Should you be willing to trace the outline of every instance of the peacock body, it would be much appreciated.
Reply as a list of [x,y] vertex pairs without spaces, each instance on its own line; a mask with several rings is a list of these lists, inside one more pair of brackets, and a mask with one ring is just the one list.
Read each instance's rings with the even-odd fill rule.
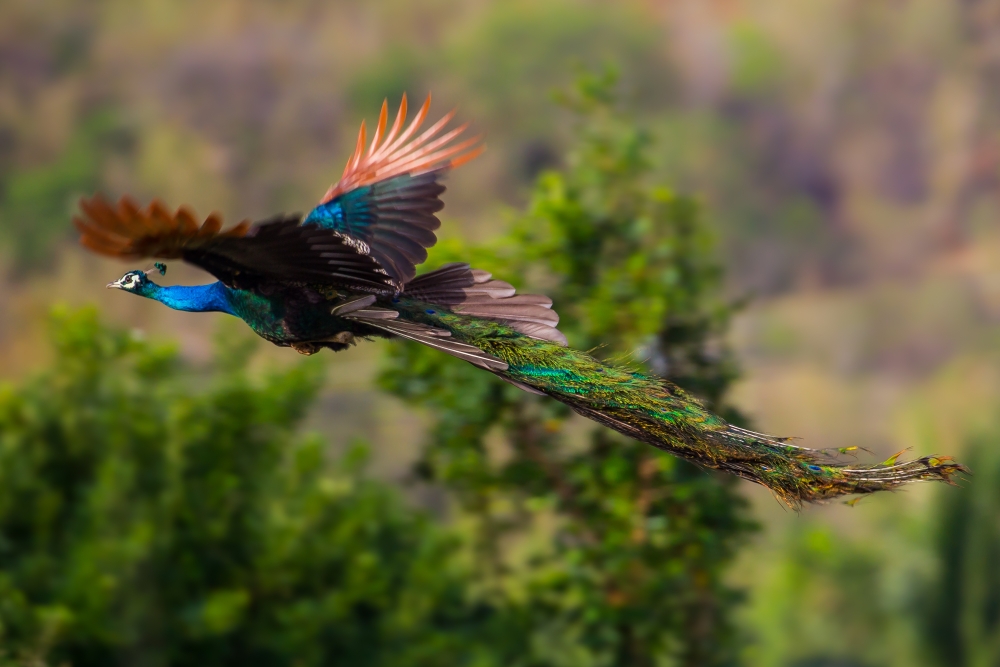
[[389,131],[385,104],[368,150],[364,124],[344,174],[307,216],[278,216],[253,225],[245,221],[225,232],[215,213],[199,224],[187,208],[172,213],[157,200],[144,210],[125,197],[114,207],[99,196],[81,201],[82,216],[74,219],[84,245],[97,253],[128,259],[150,257],[183,259],[212,273],[219,282],[200,286],[159,286],[143,271],[131,271],[108,286],[156,300],[176,310],[227,313],[240,318],[267,341],[311,355],[325,348],[342,351],[361,338],[406,338],[464,360],[526,391],[555,398],[594,421],[707,468],[718,469],[764,485],[791,505],[889,489],[917,480],[948,480],[965,469],[946,457],[925,457],[910,461],[851,466],[825,451],[802,448],[780,439],[740,429],[706,410],[698,400],[666,380],[603,362],[567,346],[550,298],[516,292],[514,287],[466,264],[450,264],[416,277],[416,269],[435,242],[443,174],[477,155],[483,149],[477,138],[458,141],[466,126],[443,132],[453,113],[417,136],[427,114],[430,97],[405,130],[406,96]]

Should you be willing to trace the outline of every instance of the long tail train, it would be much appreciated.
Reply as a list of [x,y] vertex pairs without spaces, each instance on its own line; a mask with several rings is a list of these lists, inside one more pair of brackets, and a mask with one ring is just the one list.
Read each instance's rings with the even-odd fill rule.
[[588,354],[565,346],[566,338],[555,328],[559,318],[547,296],[515,294],[515,288],[465,264],[450,264],[412,280],[392,310],[377,307],[353,311],[347,316],[392,334],[428,345],[474,364],[527,391],[560,400],[580,414],[610,428],[706,468],[717,469],[765,486],[790,506],[829,500],[841,496],[890,490],[915,481],[933,480],[953,483],[952,478],[969,470],[949,457],[930,456],[898,463],[898,454],[879,464],[849,465],[842,460],[850,450],[814,450],[791,444],[791,439],[768,436],[736,427],[708,411],[697,399],[663,379],[599,361]]
[[820,502],[842,496],[890,490],[915,481],[935,480],[953,483],[952,477],[968,470],[948,457],[928,456],[908,461],[898,461],[899,453],[879,464],[848,465],[842,459],[854,447],[841,450],[818,450],[792,445],[789,438],[777,438],[742,429],[707,411],[695,398],[664,380],[600,362],[582,352],[562,347],[554,361],[551,346],[542,354],[539,346],[516,346],[509,358],[498,348],[497,354],[508,359],[508,370],[497,374],[545,394],[570,406],[575,412],[633,438],[707,468],[721,470],[765,486],[787,504],[795,508],[804,502]]

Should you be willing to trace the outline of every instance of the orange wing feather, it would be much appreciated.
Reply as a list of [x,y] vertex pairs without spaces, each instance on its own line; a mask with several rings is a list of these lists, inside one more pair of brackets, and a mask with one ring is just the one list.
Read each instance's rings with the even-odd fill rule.
[[250,221],[244,221],[222,233],[222,216],[213,212],[200,226],[190,209],[182,206],[172,215],[162,202],[155,200],[143,211],[129,197],[124,197],[113,208],[100,194],[79,200],[82,216],[74,216],[73,223],[81,233],[80,244],[100,254],[127,259],[153,257],[169,259],[181,257],[184,249],[200,245],[215,237],[244,237],[250,229]]
[[389,132],[385,132],[387,120],[387,101],[383,103],[378,124],[369,148],[365,152],[366,128],[363,121],[354,153],[348,161],[341,179],[327,190],[320,203],[324,204],[338,196],[353,189],[404,174],[417,174],[437,169],[457,167],[479,155],[484,149],[479,136],[451,145],[447,145],[468,128],[467,123],[436,138],[436,136],[453,117],[455,112],[451,112],[415,139],[411,139],[426,118],[431,99],[430,94],[408,127],[400,134],[407,110],[407,98],[404,94],[394,123]]

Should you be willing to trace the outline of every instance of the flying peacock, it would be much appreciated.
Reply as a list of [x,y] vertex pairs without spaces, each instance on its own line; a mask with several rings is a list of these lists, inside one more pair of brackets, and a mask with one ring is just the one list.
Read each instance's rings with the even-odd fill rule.
[[364,125],[342,176],[306,217],[279,215],[252,225],[247,220],[225,231],[217,213],[199,223],[188,207],[172,212],[156,200],[143,210],[126,196],[113,206],[98,195],[80,202],[82,215],[74,219],[84,246],[100,254],[131,260],[180,258],[213,274],[219,281],[201,286],[160,286],[143,270],[134,270],[108,285],[184,311],[229,313],[243,319],[260,337],[309,355],[325,348],[343,351],[359,339],[403,337],[468,362],[525,391],[554,398],[591,420],[704,467],[721,470],[763,485],[791,505],[889,489],[917,480],[947,480],[966,469],[946,457],[925,457],[900,463],[895,456],[877,465],[845,465],[836,452],[801,448],[788,440],[739,429],[706,410],[699,401],[667,380],[600,361],[568,346],[549,297],[516,293],[513,286],[467,264],[451,263],[417,277],[415,267],[427,259],[427,249],[435,244],[443,175],[482,152],[479,138],[461,139],[467,124],[445,132],[454,111],[418,135],[429,110],[430,96],[406,128],[406,95],[389,131],[385,102],[368,149]]

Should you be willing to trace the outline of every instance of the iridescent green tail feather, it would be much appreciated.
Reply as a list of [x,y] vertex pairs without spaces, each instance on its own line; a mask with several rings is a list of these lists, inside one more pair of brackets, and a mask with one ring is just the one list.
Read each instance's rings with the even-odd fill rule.
[[352,311],[346,316],[393,335],[414,340],[475,364],[524,390],[554,398],[584,416],[628,436],[657,447],[703,467],[727,472],[763,485],[789,505],[829,500],[841,496],[889,490],[914,481],[934,480],[947,482],[967,469],[946,457],[927,457],[897,463],[898,455],[875,465],[850,465],[843,460],[850,450],[814,450],[791,444],[791,439],[768,436],[739,428],[707,410],[698,400],[670,382],[631,369],[599,361],[589,354],[566,347],[566,338],[555,327],[559,319],[546,296],[517,294],[512,286],[466,264],[450,264],[416,278],[388,308],[379,306]]
[[792,445],[790,439],[767,436],[738,428],[706,410],[698,400],[667,381],[600,361],[583,352],[519,334],[496,322],[458,318],[448,323],[455,336],[506,362],[507,369],[492,371],[505,380],[563,402],[582,415],[615,430],[704,467],[724,471],[765,486],[790,506],[828,500],[841,496],[890,490],[911,482],[929,480],[952,482],[952,477],[967,470],[947,457],[929,456],[897,463],[897,455],[882,463],[867,465],[849,465],[842,460],[849,450],[815,450]]

